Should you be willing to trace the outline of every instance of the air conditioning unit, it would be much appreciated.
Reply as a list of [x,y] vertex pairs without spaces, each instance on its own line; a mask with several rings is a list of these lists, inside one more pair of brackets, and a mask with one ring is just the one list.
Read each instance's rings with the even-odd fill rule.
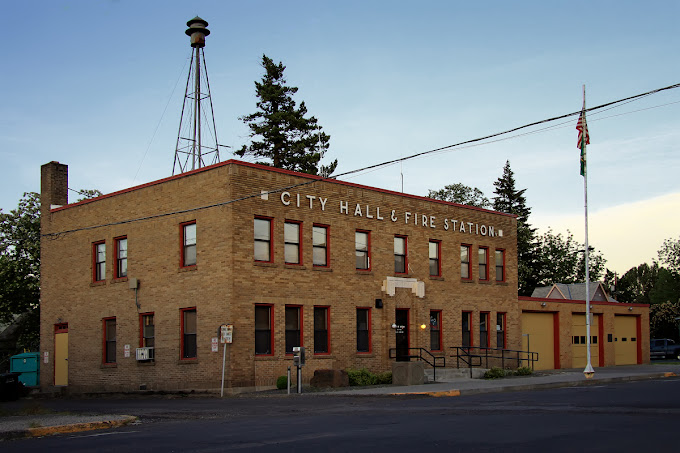
[[136,360],[139,361],[144,361],[153,360],[154,358],[154,348],[152,347],[144,347],[140,348],[136,348]]

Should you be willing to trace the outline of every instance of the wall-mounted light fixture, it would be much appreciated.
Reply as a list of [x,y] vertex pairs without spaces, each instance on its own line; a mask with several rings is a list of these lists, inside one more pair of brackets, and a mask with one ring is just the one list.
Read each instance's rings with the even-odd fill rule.
[[542,302],[541,305],[541,307],[546,307],[547,303],[546,305],[546,302]]
[[427,328],[427,325],[423,323],[423,324],[420,325],[420,327],[423,331],[424,330]]
[[631,311],[633,310],[633,307],[628,307],[628,310]]

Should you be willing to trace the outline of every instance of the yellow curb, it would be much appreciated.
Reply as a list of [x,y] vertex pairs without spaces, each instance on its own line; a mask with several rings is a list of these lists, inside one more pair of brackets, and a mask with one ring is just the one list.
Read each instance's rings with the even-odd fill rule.
[[676,377],[677,375],[676,373],[672,372],[666,372],[665,374],[664,372],[664,377]]
[[429,392],[413,392],[393,393],[390,395],[423,395],[435,397],[451,397],[460,396],[460,390],[449,390],[451,391]]
[[118,420],[100,421],[57,426],[43,427],[28,428],[27,437],[39,437],[57,434],[78,432],[101,429],[107,429],[125,425],[136,420],[138,418],[134,416],[122,416],[125,418]]

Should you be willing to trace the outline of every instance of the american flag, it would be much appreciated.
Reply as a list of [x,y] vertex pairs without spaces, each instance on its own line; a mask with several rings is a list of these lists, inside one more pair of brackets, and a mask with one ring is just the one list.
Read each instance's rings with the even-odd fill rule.
[[576,128],[578,131],[578,147],[581,151],[580,160],[580,174],[585,177],[586,161],[586,156],[585,152],[586,144],[590,144],[588,130],[585,115],[585,104],[584,107],[580,113]]

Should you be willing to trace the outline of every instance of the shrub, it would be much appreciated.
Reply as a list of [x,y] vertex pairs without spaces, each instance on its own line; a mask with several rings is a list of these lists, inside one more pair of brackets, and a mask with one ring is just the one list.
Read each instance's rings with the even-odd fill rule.
[[526,366],[524,367],[520,367],[516,370],[514,374],[520,376],[522,376],[531,375],[533,372],[531,368]]
[[506,370],[503,369],[499,367],[493,367],[485,372],[484,377],[486,379],[491,379],[504,378],[507,374]]
[[[378,382],[378,375],[377,375],[364,368],[358,370],[350,369],[347,370],[349,381],[350,386],[357,386],[376,385]],[[391,383],[391,372],[389,378]]]
[[387,372],[379,373],[377,375],[377,384],[380,385],[392,384],[392,372],[390,371],[385,371]]
[[277,389],[287,389],[287,384],[288,384],[287,380],[287,376],[283,375],[277,378],[276,385]]

